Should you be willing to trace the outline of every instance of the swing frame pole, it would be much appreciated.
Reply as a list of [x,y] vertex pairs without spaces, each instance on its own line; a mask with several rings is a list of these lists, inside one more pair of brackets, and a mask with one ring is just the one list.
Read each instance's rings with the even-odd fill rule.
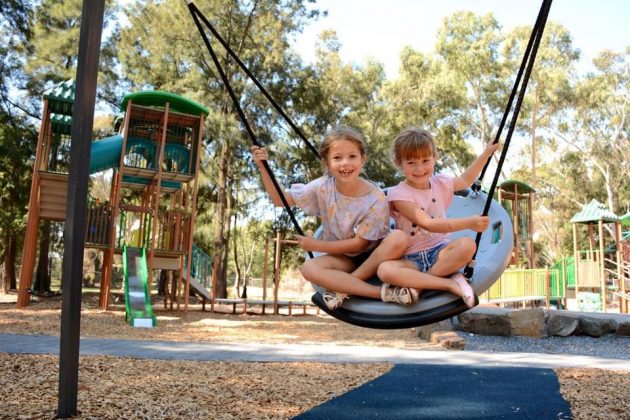
[[84,242],[86,227],[87,195],[92,134],[101,39],[105,4],[105,0],[83,0],[76,80],[75,100],[72,118],[72,135],[64,236],[65,240],[63,263],[63,285],[60,336],[58,418],[67,418],[77,414],[77,407],[81,304]]

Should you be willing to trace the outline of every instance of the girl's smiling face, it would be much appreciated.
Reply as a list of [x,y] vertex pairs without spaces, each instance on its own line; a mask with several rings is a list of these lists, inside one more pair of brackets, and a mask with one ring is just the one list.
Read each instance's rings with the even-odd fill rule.
[[399,166],[405,178],[405,182],[412,187],[418,189],[426,189],[430,188],[429,178],[434,174],[436,159],[433,154],[428,154],[421,157],[417,156],[412,158],[404,159]]
[[344,182],[354,181],[358,178],[363,166],[366,161],[367,157],[362,154],[358,144],[349,140],[340,139],[333,142],[330,146],[329,152],[325,162],[324,162],[330,173],[337,181]]

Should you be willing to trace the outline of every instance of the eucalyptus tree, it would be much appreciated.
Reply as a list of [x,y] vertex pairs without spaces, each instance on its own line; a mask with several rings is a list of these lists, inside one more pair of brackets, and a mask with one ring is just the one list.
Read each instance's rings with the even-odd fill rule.
[[438,31],[435,50],[439,60],[443,62],[443,70],[448,75],[451,85],[447,88],[450,96],[450,115],[446,117],[448,122],[460,137],[480,146],[493,140],[509,95],[510,76],[517,72],[501,60],[500,48],[504,40],[500,25],[492,14],[480,16],[470,12],[457,12],[444,20],[443,24]]
[[[567,120],[571,108],[577,76],[575,67],[580,56],[579,50],[574,48],[571,35],[568,30],[558,23],[548,22],[539,46],[535,63],[533,67],[526,94],[518,121],[521,132],[529,138],[531,144],[529,149],[530,161],[527,165],[531,170],[531,175],[524,179],[537,188],[537,178],[536,173],[539,149],[553,151],[555,144],[552,129]],[[532,27],[518,27],[509,33],[505,41],[503,51],[506,61],[512,67],[516,69],[521,61],[531,33]],[[553,157],[554,153],[543,153],[548,158]]]
[[[531,184],[537,191],[534,215],[534,225],[539,237],[540,254],[547,257],[549,264],[558,256],[566,254],[572,235],[570,221],[576,200],[581,200],[581,194],[575,194],[573,188],[581,185],[583,169],[576,167],[575,155],[564,153],[565,147],[558,147],[555,129],[571,118],[575,89],[578,77],[575,67],[581,53],[573,45],[572,37],[568,30],[558,23],[548,22],[539,46],[518,120],[517,131],[513,138],[512,152],[508,155],[511,165],[522,169],[512,176]],[[519,66],[532,31],[532,27],[517,27],[508,34],[502,50],[505,61],[515,69]],[[568,171],[575,176],[570,180],[565,179]]]
[[[203,170],[207,177],[210,194],[202,193],[202,197],[211,198],[216,201],[211,203],[200,201],[199,220],[212,220],[214,226],[212,254],[218,263],[218,292],[225,296],[227,271],[229,235],[234,208],[239,208],[235,202],[235,185],[257,175],[249,163],[249,142],[215,66],[184,3],[178,0],[153,1],[137,1],[124,10],[130,23],[116,32],[117,49],[123,75],[133,90],[156,89],[176,92],[209,107],[210,113],[206,120],[207,154]],[[290,50],[291,36],[300,30],[308,20],[317,16],[318,12],[310,8],[307,1],[258,1],[209,1],[199,5],[203,13],[245,64],[282,106],[290,108],[292,98],[291,89],[295,84],[291,74],[300,61]],[[277,118],[261,100],[257,91],[223,48],[210,36],[220,62],[240,104],[246,112],[251,125],[263,143],[282,136],[283,130],[276,127]]]
[[386,83],[382,93],[388,106],[387,149],[391,148],[392,141],[395,135],[406,127],[413,126],[427,129],[433,133],[438,150],[439,162],[439,169],[447,168],[456,172],[473,159],[470,147],[464,140],[464,133],[460,130],[457,116],[465,99],[461,87],[457,82],[459,77],[455,71],[447,66],[440,57],[416,51],[410,47],[404,47],[400,54],[400,65],[398,78]]
[[23,0],[12,0],[0,2],[0,250],[2,269],[1,277],[4,291],[16,288],[16,261],[22,238],[21,233],[24,227],[24,217],[30,182],[28,163],[36,142],[36,136],[28,121],[28,117],[34,115],[33,106],[15,94],[25,83],[23,68],[24,56],[29,52],[24,47],[30,38],[31,34],[29,23],[31,11],[30,4]]
[[630,51],[630,45],[623,52],[603,51],[593,60],[595,70],[587,74],[580,82],[577,87],[574,118],[568,126],[563,126],[559,136],[572,149],[580,153],[590,171],[591,181],[599,192],[597,198],[606,204],[610,211],[621,214],[628,210],[630,202]]

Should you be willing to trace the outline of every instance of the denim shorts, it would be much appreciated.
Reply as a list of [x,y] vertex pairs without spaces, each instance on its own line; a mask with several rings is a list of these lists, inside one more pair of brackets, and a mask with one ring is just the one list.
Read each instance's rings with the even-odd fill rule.
[[445,242],[437,245],[434,247],[427,250],[421,251],[416,253],[405,255],[404,258],[408,260],[413,262],[421,272],[427,272],[435,263],[437,259],[439,252],[449,244]]

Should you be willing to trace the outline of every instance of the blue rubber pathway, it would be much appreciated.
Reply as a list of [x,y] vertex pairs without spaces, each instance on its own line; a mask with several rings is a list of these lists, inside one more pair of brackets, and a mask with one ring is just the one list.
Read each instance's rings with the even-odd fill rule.
[[485,419],[493,418],[536,419],[572,419],[569,405],[561,396],[557,378],[552,369],[503,367],[497,368],[484,367],[398,364],[388,373],[374,380],[295,417],[300,420],[325,419]]

